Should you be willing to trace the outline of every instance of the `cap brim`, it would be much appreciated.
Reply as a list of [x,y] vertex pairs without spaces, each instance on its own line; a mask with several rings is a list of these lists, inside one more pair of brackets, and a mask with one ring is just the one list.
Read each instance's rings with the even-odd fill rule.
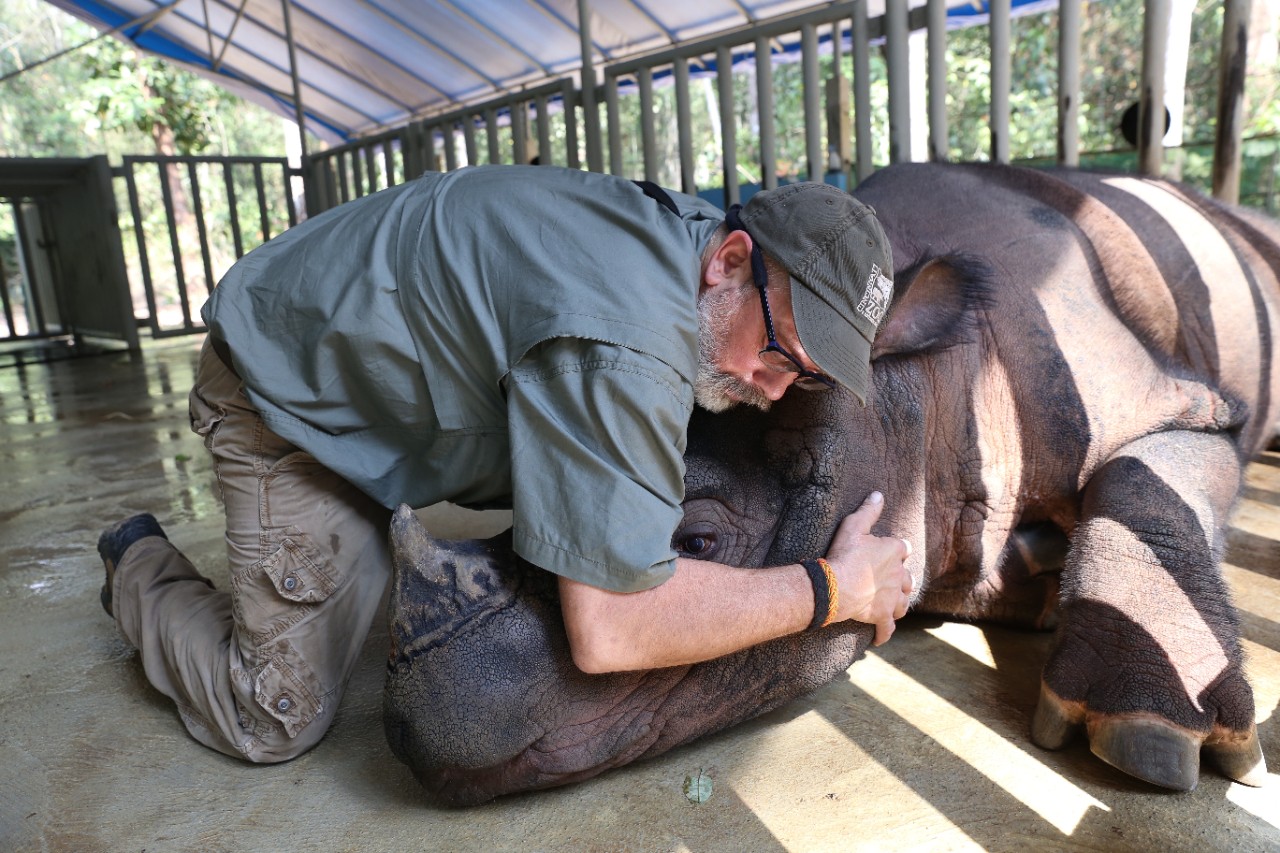
[[794,320],[799,339],[807,354],[822,372],[853,393],[864,405],[870,382],[870,362],[871,342],[833,307],[795,278],[791,276],[791,291]]

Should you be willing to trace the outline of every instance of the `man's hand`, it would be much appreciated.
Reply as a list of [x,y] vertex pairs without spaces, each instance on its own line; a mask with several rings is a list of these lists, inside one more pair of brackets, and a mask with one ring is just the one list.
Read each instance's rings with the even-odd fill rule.
[[[814,614],[814,593],[806,571],[798,564],[770,568],[750,569],[679,557],[675,575],[655,588],[631,593],[610,592],[562,577],[559,581],[562,612],[574,662],[583,672],[596,673],[675,666],[707,660],[807,628]],[[875,644],[886,642],[894,631],[894,619],[905,615],[913,580],[902,564],[912,549],[903,539],[875,536],[869,532],[880,516],[884,498],[877,493],[840,524],[827,558],[837,578],[838,606],[836,620],[855,620],[876,626]]]
[[870,534],[884,507],[883,495],[874,491],[857,511],[847,516],[839,526],[826,559],[836,574],[838,594],[837,621],[850,619],[874,625],[876,629],[874,644],[878,646],[887,641],[895,631],[895,620],[906,614],[914,579],[903,563],[913,550],[907,540]]

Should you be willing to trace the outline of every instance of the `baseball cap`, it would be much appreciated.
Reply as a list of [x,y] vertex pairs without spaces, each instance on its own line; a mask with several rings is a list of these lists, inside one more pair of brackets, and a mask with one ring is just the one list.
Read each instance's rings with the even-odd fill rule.
[[800,182],[753,194],[738,216],[751,238],[786,269],[791,279],[791,295],[796,328],[802,346],[819,369],[865,401],[870,382],[870,347],[893,296],[891,248],[874,210],[835,186],[814,182]]

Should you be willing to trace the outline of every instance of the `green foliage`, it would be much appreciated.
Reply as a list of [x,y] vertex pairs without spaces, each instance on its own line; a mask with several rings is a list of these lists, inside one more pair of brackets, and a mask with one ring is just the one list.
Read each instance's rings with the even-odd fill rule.
[[126,154],[161,153],[157,148],[158,128],[171,130],[174,150],[162,153],[244,153],[283,157],[286,131],[278,117],[227,92],[198,75],[143,53],[113,36],[92,41],[99,32],[41,0],[5,0],[0,5],[0,75],[32,65],[67,48],[84,45],[65,56],[0,83],[0,156],[47,156],[78,157],[106,153],[115,160]]
[[184,155],[200,154],[209,147],[216,132],[212,119],[224,99],[234,97],[205,79],[181,70],[112,39],[102,39],[83,48],[78,54],[90,73],[90,80],[82,87],[83,97],[71,106],[72,112],[87,129],[113,131],[133,128],[158,141],[166,128],[172,133],[174,149],[173,153]]

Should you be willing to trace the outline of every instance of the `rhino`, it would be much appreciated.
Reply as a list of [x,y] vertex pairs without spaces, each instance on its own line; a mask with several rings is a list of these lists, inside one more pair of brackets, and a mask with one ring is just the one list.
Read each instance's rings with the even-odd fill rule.
[[[1131,176],[976,165],[910,164],[881,169],[855,191],[877,211],[892,244],[897,292],[873,348],[873,386],[864,407],[848,393],[790,393],[769,411],[695,412],[688,434],[685,515],[672,544],[681,554],[745,566],[786,564],[824,553],[838,522],[875,489],[887,497],[876,532],[910,540],[915,612],[1055,631],[1032,724],[1034,743],[1055,750],[1083,729],[1096,756],[1139,779],[1180,792],[1196,787],[1202,753],[1232,780],[1260,785],[1266,773],[1242,660],[1237,617],[1220,569],[1229,514],[1241,489],[1244,464],[1271,439],[1280,404],[1280,356],[1272,340],[1280,304],[1280,229],[1260,214],[1215,202],[1177,184]],[[850,622],[785,637],[704,664],[591,676],[572,665],[552,576],[518,559],[507,534],[482,542],[434,540],[405,506],[390,523],[394,571],[389,609],[391,647],[383,706],[388,745],[436,800],[456,806],[584,779],[765,713],[831,680],[864,655],[873,627]]]

